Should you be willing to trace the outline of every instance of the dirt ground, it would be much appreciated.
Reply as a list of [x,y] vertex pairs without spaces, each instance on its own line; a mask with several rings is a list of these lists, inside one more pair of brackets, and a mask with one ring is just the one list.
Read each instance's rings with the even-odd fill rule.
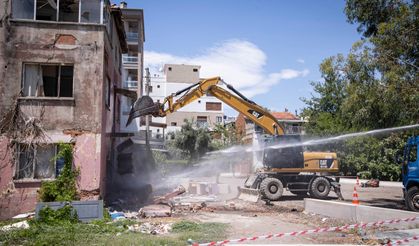
[[[231,185],[231,194],[219,195],[217,202],[206,202],[206,208],[195,211],[188,211],[188,208],[178,208],[174,216],[202,222],[219,222],[229,224],[228,239],[232,239],[283,232],[291,232],[317,228],[350,224],[353,222],[323,217],[312,214],[306,214],[304,211],[304,199],[286,191],[280,201],[273,202],[272,205],[267,205],[262,201],[255,203],[247,202],[235,199],[237,193],[235,187],[242,185],[245,179],[239,178],[220,178],[218,182]],[[357,231],[353,230],[328,233],[323,233],[292,237],[277,238],[266,240],[258,240],[250,243],[261,244],[349,244],[377,244],[378,242],[374,238],[375,229],[366,231]],[[402,189],[394,187],[364,188],[360,187],[357,189],[359,198],[361,204],[390,208],[404,209],[402,198]],[[351,202],[353,190],[353,185],[349,184],[342,184],[342,193],[347,202]],[[334,201],[338,197],[331,192],[330,199]],[[377,231],[386,230],[386,228],[381,228]]]

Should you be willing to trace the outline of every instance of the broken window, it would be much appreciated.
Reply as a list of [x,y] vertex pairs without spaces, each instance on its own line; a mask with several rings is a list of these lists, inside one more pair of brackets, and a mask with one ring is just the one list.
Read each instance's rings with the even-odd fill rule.
[[57,21],[57,0],[37,0],[36,3],[36,20],[55,21]]
[[12,1],[12,17],[16,19],[29,19],[33,20],[34,18],[34,10],[35,0],[20,0],[18,1]]
[[81,3],[81,12],[80,10],[81,15],[80,20],[84,23],[100,23],[100,18],[101,14],[100,9],[101,1],[99,0],[82,0]]
[[18,147],[18,159],[16,174],[16,179],[43,179],[54,178],[58,176],[64,166],[64,162],[63,158],[55,158],[58,152],[58,146],[53,144],[33,145],[24,144],[20,144]]
[[24,64],[23,89],[23,95],[29,97],[73,97],[73,83],[74,67],[66,65],[67,66],[58,65]]
[[79,12],[80,0],[59,0],[59,21],[68,22],[79,22]]

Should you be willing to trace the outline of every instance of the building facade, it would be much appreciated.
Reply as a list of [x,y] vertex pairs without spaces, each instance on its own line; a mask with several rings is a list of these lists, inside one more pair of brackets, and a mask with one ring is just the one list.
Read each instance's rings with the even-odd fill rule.
[[[119,110],[121,96],[115,91],[122,87],[122,54],[127,52],[121,9],[112,7],[108,0],[9,0],[0,2],[0,8],[5,15],[0,24],[0,118],[1,122],[0,139],[0,189],[1,193],[0,206],[0,218],[8,218],[19,213],[33,210],[38,197],[37,192],[43,180],[53,180],[59,174],[60,164],[52,158],[57,154],[59,143],[71,143],[74,147],[74,166],[81,170],[77,181],[82,199],[96,199],[106,195],[107,167],[112,161],[113,146],[112,134],[120,129]],[[9,115],[17,115],[23,120],[19,121]]]

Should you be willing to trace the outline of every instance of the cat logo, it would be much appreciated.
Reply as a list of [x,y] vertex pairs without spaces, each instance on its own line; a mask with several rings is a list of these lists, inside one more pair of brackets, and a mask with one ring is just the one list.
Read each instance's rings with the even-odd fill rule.
[[262,117],[263,115],[263,114],[254,110],[248,110],[248,112],[258,119]]

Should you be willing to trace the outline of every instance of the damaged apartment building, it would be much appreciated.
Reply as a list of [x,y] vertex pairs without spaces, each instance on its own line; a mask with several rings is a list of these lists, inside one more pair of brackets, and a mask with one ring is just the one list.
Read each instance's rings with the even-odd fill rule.
[[37,191],[42,180],[52,180],[59,175],[62,165],[59,160],[54,160],[58,150],[58,143],[72,143],[74,147],[74,166],[80,170],[77,182],[82,200],[103,198],[111,181],[113,169],[112,163],[116,158],[113,150],[119,140],[115,140],[121,124],[120,119],[120,104],[125,95],[136,99],[136,94],[123,89],[121,78],[122,72],[122,54],[128,51],[121,8],[111,5],[109,0],[7,0],[0,2],[0,142],[0,218],[7,218],[22,212],[33,210],[38,199]]

